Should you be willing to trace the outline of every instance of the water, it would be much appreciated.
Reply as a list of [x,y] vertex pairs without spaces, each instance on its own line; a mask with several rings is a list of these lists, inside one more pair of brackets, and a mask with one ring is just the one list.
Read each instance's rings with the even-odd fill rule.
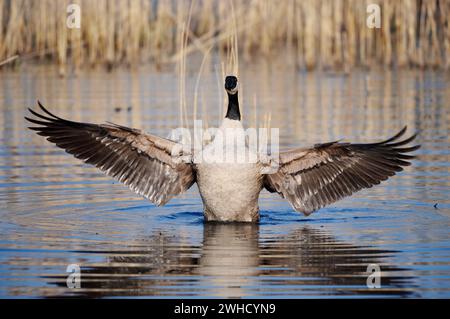
[[[78,77],[59,78],[51,67],[24,67],[21,72],[1,71],[0,83],[0,297],[123,296],[162,297],[430,297],[450,297],[450,201],[449,197],[450,155],[450,77],[449,73],[403,71],[396,74],[384,71],[358,72],[347,75],[326,72],[306,74],[263,65],[241,70],[240,80],[244,119],[247,125],[262,124],[270,118],[271,127],[279,127],[282,149],[344,138],[350,141],[372,141],[389,136],[408,123],[408,133],[420,131],[417,141],[422,145],[412,166],[382,185],[361,192],[306,217],[292,210],[286,201],[264,190],[260,197],[261,221],[259,225],[233,224],[203,224],[201,201],[196,187],[162,207],[156,207],[93,168],[83,164],[25,128],[26,105],[34,107],[38,98],[56,114],[76,120],[95,122],[109,121],[140,128],[165,137],[180,123],[177,76],[168,71],[156,72],[147,68],[133,71],[119,70],[109,73],[99,70],[82,72]],[[222,112],[222,91],[215,65],[201,77],[198,95],[198,117],[210,126],[218,125]],[[81,268],[81,289],[69,289],[66,285],[68,264],[78,264]],[[196,72],[187,73],[187,120],[192,120]],[[369,289],[366,284],[369,264],[377,264],[381,270],[381,288]]]

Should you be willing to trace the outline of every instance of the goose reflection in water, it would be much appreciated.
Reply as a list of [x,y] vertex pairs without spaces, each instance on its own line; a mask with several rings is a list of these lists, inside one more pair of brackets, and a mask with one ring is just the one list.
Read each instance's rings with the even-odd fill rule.
[[[119,296],[185,296],[190,297],[201,296],[224,297],[258,297],[259,294],[296,297],[316,295],[327,295],[342,296],[355,294],[377,296],[402,296],[411,295],[412,281],[413,277],[395,274],[405,270],[386,263],[386,258],[395,256],[396,252],[355,245],[339,241],[327,231],[309,226],[303,226],[292,231],[286,236],[265,238],[261,234],[259,224],[232,224],[210,223],[204,225],[203,241],[201,246],[183,243],[177,235],[159,232],[146,239],[148,250],[106,251],[84,251],[85,254],[107,255],[103,265],[81,265],[81,289],[67,289],[66,295],[94,297]],[[382,271],[381,288],[369,289],[366,284],[369,275],[366,271],[369,264],[379,264]],[[53,282],[62,287],[66,285],[65,277]]]

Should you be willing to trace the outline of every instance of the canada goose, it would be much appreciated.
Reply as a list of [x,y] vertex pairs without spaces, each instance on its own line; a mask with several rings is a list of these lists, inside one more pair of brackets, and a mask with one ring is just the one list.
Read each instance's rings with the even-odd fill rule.
[[[163,205],[175,196],[187,190],[196,182],[204,205],[204,215],[206,221],[233,221],[254,222],[259,220],[258,196],[263,188],[276,193],[287,199],[294,209],[307,215],[325,206],[364,188],[372,187],[403,169],[414,156],[405,154],[418,149],[421,146],[401,147],[414,140],[416,134],[399,142],[399,138],[406,132],[406,126],[394,136],[382,142],[366,144],[341,143],[337,141],[315,145],[309,148],[298,148],[272,155],[268,162],[259,160],[254,162],[248,161],[233,163],[214,161],[195,161],[200,157],[215,157],[214,149],[221,141],[215,139],[202,150],[193,152],[184,151],[177,142],[146,133],[140,130],[110,123],[106,124],[94,124],[69,121],[52,114],[37,101],[44,115],[29,109],[38,119],[25,118],[29,121],[40,126],[30,128],[84,162],[95,166],[108,175],[127,185],[131,189],[157,205]],[[226,76],[225,87],[228,97],[228,110],[219,130],[224,132],[231,128],[232,139],[243,130],[238,98],[238,79],[234,76]],[[265,173],[265,167],[275,162],[278,166],[278,171]]]

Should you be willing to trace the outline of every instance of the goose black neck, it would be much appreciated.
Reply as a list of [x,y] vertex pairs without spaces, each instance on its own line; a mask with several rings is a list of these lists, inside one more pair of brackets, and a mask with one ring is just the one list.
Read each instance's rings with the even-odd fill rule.
[[240,109],[239,111],[238,93],[236,92],[235,94],[231,94],[227,92],[228,96],[228,107],[226,115],[226,118],[233,120],[237,120],[239,121],[241,120]]

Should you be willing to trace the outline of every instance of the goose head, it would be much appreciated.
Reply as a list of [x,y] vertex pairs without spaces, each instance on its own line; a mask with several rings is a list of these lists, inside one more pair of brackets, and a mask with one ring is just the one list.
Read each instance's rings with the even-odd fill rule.
[[225,81],[225,90],[226,90],[228,94],[234,95],[237,94],[238,90],[238,81],[237,77],[233,76],[226,76]]
[[226,76],[225,81],[225,89],[227,93],[228,97],[228,107],[226,115],[226,119],[227,118],[231,120],[236,120],[240,121],[241,117],[239,108],[238,93],[238,80],[236,76]]

